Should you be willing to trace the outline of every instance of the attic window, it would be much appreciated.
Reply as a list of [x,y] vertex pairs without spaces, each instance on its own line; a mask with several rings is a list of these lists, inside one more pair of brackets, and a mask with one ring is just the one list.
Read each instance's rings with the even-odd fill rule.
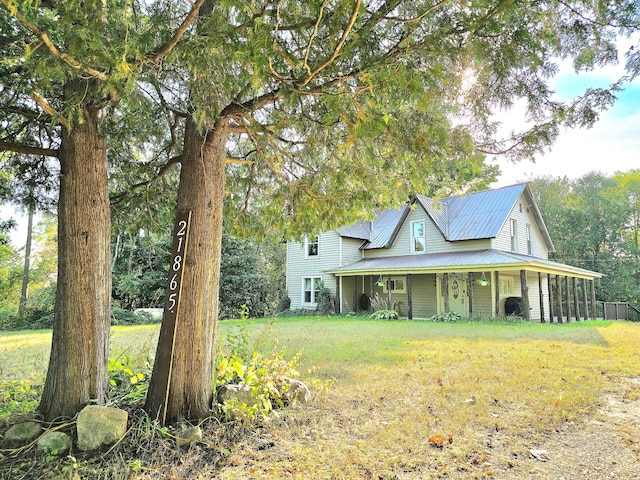
[[411,222],[411,231],[412,253],[424,253],[426,249],[425,229],[425,225],[423,220],[418,221]]
[[305,257],[317,257],[319,254],[319,240],[317,235],[315,238],[311,239],[306,238],[305,243]]

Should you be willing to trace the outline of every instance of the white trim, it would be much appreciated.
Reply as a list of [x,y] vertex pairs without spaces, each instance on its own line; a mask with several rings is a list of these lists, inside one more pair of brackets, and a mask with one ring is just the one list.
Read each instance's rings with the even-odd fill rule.
[[[422,254],[426,253],[426,223],[424,219],[419,220],[415,220],[410,222],[410,231],[411,253],[414,254]],[[414,224],[422,224],[422,236],[418,237],[414,236]],[[422,241],[423,250],[420,251],[415,249],[416,243],[416,239],[421,239]]]
[[[315,292],[318,291],[314,288],[315,286],[315,280],[320,280],[322,283],[322,276],[303,276],[301,280],[301,305],[304,307],[313,307],[317,306],[317,300],[315,297]],[[305,301],[305,292],[308,290],[305,290],[305,280],[311,279],[311,301],[309,302]]]
[[[406,293],[406,275],[404,276],[391,276],[392,287],[391,292],[392,294],[397,293]],[[388,287],[387,289],[388,280],[389,282],[388,276],[383,276],[384,283],[383,288],[383,293],[387,293]],[[397,285],[401,288],[396,288]]]
[[[305,237],[304,246],[304,253],[305,259],[316,259],[320,257],[320,236],[319,234],[316,238],[316,242],[310,242],[308,237]],[[309,244],[316,243],[317,245],[317,253],[314,255],[310,255],[309,252]]]

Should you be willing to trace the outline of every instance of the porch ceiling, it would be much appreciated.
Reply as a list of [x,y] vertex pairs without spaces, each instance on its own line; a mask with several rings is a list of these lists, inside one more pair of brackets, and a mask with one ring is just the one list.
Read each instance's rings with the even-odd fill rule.
[[536,257],[490,249],[482,250],[451,252],[372,258],[365,258],[338,268],[328,270],[324,273],[330,273],[340,276],[372,274],[406,274],[496,271],[518,271],[523,270],[589,279],[601,278],[604,274]]

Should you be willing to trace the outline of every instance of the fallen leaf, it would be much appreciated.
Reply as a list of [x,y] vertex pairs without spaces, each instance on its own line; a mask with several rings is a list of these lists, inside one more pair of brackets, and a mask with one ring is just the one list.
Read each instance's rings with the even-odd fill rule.
[[532,456],[538,460],[543,461],[543,462],[547,461],[548,457],[546,456],[547,452],[546,450],[542,450],[532,449],[529,451]]
[[437,434],[430,437],[429,436],[428,442],[434,446],[438,447],[442,447],[442,446],[444,442],[444,438],[441,434]]

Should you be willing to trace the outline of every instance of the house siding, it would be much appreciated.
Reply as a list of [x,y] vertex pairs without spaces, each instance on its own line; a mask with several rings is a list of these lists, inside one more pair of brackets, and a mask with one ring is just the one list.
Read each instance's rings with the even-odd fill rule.
[[297,242],[293,241],[287,242],[287,265],[286,280],[287,292],[291,302],[291,309],[312,308],[315,306],[303,304],[302,278],[311,277],[320,277],[325,285],[331,292],[332,296],[336,296],[336,277],[323,272],[340,264],[340,246],[341,238],[335,230],[319,234],[318,257],[305,257],[304,242]]
[[517,250],[516,253],[528,255],[527,246],[527,236],[526,229],[528,224],[531,229],[532,251],[531,255],[539,258],[548,259],[548,250],[534,217],[531,213],[531,208],[522,194],[510,212],[509,216],[503,225],[498,234],[491,242],[491,248],[509,252],[511,248],[510,219],[516,220],[517,236]]

